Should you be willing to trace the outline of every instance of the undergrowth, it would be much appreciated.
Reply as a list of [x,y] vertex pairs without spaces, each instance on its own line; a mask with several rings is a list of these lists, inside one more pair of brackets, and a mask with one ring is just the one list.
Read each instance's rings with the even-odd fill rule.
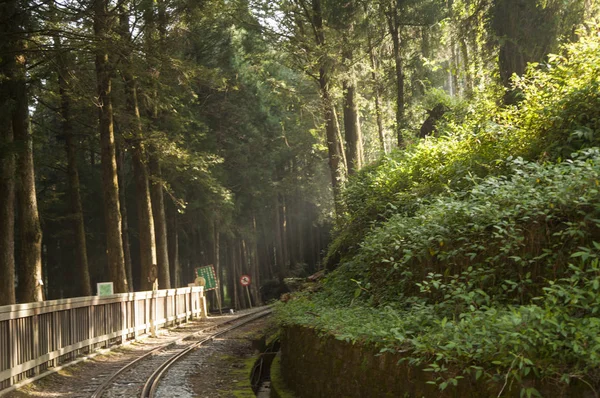
[[533,377],[564,385],[576,379],[598,394],[600,357],[600,135],[600,43],[597,26],[590,26],[577,43],[564,46],[560,55],[551,56],[547,65],[533,65],[525,76],[515,82],[524,99],[516,106],[503,107],[488,98],[477,101],[463,117],[445,120],[440,137],[426,139],[402,152],[397,152],[358,173],[345,190],[344,203],[347,212],[338,226],[337,236],[329,249],[328,262],[339,267],[325,280],[323,289],[315,293],[301,293],[288,303],[279,305],[278,315],[280,323],[306,325],[348,341],[377,344],[382,351],[401,352],[407,361],[435,374],[435,383],[443,390],[467,377],[497,382],[499,395],[507,385],[519,385],[523,396],[539,394],[527,381]]

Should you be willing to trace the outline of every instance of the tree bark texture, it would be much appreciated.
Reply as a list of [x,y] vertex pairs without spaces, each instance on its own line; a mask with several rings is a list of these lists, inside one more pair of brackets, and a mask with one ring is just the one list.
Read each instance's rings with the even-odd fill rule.
[[122,218],[122,240],[124,255],[124,261],[129,290],[129,291],[133,291],[134,284],[133,279],[132,270],[131,247],[129,234],[128,209],[126,197],[127,187],[125,176],[124,162],[125,152],[117,146],[116,151],[119,182],[119,188],[120,206]]
[[107,46],[111,30],[110,26],[111,22],[108,13],[108,0],[94,0],[93,6],[94,14],[94,33],[98,41],[96,51],[95,64],[97,83],[97,87],[99,123],[99,130],[101,150],[103,198],[106,228],[107,256],[110,279],[114,284],[115,293],[123,293],[128,291],[128,284],[125,270],[122,240],[122,223],[120,209],[118,180],[115,153],[115,142],[111,93],[111,72]]
[[396,77],[396,101],[397,105],[396,110],[396,123],[398,147],[403,148],[405,144],[402,134],[402,130],[405,122],[404,117],[405,110],[404,87],[404,80],[403,63],[401,49],[401,35],[400,26],[398,18],[398,13],[395,4],[387,16],[389,31],[392,38]]
[[362,135],[359,117],[358,105],[356,97],[356,83],[353,77],[344,82],[343,86],[344,94],[344,124],[348,166],[348,174],[352,175],[362,168],[363,162],[363,150]]
[[173,204],[168,206],[168,210],[169,215],[167,219],[169,224],[167,231],[169,260],[171,281],[171,285],[176,288],[182,286],[181,282],[180,273],[179,236],[179,230],[177,210]]
[[158,264],[159,284],[159,289],[171,289],[170,267],[169,262],[167,234],[167,226],[164,201],[162,175],[160,162],[156,152],[158,148],[152,148],[150,152],[150,170],[152,177],[151,190],[151,194],[155,231],[157,259]]
[[373,84],[374,89],[376,118],[378,131],[378,135],[381,149],[385,155],[386,152],[387,154],[385,142],[385,138],[382,113],[381,106],[381,90],[379,80],[377,76],[377,72],[378,64],[372,44],[371,36],[369,36],[369,53],[371,69],[371,76]]
[[[341,185],[345,179],[345,155],[342,142],[339,138],[341,135],[334,105],[330,93],[329,84],[328,67],[323,56],[320,61],[321,65],[319,69],[319,80],[324,118],[326,125],[326,137],[334,198],[337,213],[341,215],[340,202],[340,193]],[[321,4],[321,0],[313,0],[313,7],[312,22],[315,32],[315,41],[319,47],[325,46],[325,37],[323,27],[323,20]]]
[[[4,75],[8,79],[0,79],[0,305],[16,304],[15,279],[15,251],[14,232],[15,172],[14,139],[12,124],[12,113],[15,105],[12,99],[10,78],[15,68],[15,58],[5,55],[12,51],[9,41],[0,40],[0,76]],[[17,10],[15,1],[0,3],[0,14],[7,16],[7,21],[12,21],[14,14]],[[0,24],[0,36],[7,37],[12,29],[11,23]]]
[[18,222],[17,227],[19,231],[20,243],[20,253],[19,260],[21,269],[18,292],[20,302],[26,302],[43,301],[43,282],[41,253],[42,233],[40,225],[37,203],[33,157],[33,141],[29,123],[29,117],[25,57],[22,52],[26,49],[22,42],[16,56],[16,73],[14,77],[12,97],[15,102],[15,106],[12,120],[14,139],[18,149],[17,164],[18,183],[17,187],[18,215]]
[[[353,63],[353,51],[352,46],[347,37],[354,34],[354,23],[352,21],[346,26],[343,44],[342,57],[346,68],[346,77],[343,82],[343,88],[344,102],[343,107],[346,148],[347,170],[350,176],[362,168],[363,162],[363,146],[358,105],[356,81]],[[354,9],[354,2],[350,0],[346,6],[350,9]],[[351,16],[351,21],[355,18]]]
[[56,51],[58,52],[57,61],[57,71],[59,87],[59,92],[61,100],[60,109],[63,133],[65,137],[65,147],[67,158],[68,189],[71,208],[71,220],[75,242],[75,263],[76,269],[73,270],[73,274],[78,276],[77,284],[79,285],[78,295],[88,296],[92,295],[89,270],[85,229],[82,203],[81,201],[79,172],[77,162],[77,143],[73,130],[71,110],[71,105],[70,72],[68,63],[67,54],[63,51],[60,38],[55,35],[54,40]]

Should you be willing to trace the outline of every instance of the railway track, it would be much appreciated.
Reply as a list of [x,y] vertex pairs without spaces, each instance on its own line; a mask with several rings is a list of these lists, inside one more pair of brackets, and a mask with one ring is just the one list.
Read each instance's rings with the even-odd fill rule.
[[202,345],[226,333],[270,314],[272,309],[266,308],[237,317],[193,333],[187,334],[176,340],[159,346],[140,355],[120,361],[118,368],[108,375],[100,385],[96,387],[91,396],[93,398],[135,397],[150,398],[155,397],[159,382],[167,370],[176,364],[184,357]]

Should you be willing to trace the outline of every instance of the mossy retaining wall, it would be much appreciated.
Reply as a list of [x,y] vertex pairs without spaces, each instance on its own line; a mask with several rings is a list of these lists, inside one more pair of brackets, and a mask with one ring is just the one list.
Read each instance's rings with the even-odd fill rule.
[[[461,379],[457,387],[450,386],[443,392],[434,385],[426,383],[434,378],[431,372],[424,372],[421,368],[413,367],[401,361],[402,355],[388,353],[380,354],[378,349],[368,345],[354,344],[338,340],[329,335],[321,336],[313,329],[297,326],[284,327],[281,333],[281,373],[283,380],[298,398],[335,397],[361,398],[388,397],[459,397],[463,398],[496,397],[502,388],[502,384],[477,381],[473,378]],[[590,388],[580,383],[569,385],[556,385],[542,384],[534,380],[526,381],[527,387],[534,387],[545,397],[569,397],[586,398],[595,396]],[[521,385],[507,383],[502,393],[502,397],[520,397]]]

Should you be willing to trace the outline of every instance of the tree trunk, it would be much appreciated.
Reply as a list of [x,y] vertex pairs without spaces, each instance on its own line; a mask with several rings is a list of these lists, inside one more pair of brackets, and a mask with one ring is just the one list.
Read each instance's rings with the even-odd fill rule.
[[77,162],[77,146],[76,139],[73,133],[71,110],[71,103],[70,72],[67,58],[67,54],[62,48],[60,38],[57,34],[54,38],[55,48],[57,52],[57,71],[59,88],[59,92],[61,100],[60,111],[62,119],[62,128],[65,139],[65,147],[67,158],[68,187],[71,209],[71,220],[75,242],[75,262],[76,268],[72,273],[79,276],[77,283],[79,287],[78,295],[88,296],[92,296],[87,251],[87,246],[83,213],[80,190],[80,183]]
[[111,281],[113,281],[115,293],[123,293],[128,291],[128,286],[124,262],[124,255],[122,243],[122,231],[117,170],[116,165],[112,102],[111,97],[111,73],[107,46],[111,31],[107,0],[94,0],[93,6],[94,12],[94,34],[97,40],[95,64],[97,83],[97,91],[99,106],[99,130],[101,149],[102,177],[106,231],[108,267]]
[[403,148],[405,144],[402,134],[402,130],[405,126],[404,114],[405,110],[404,89],[404,78],[402,57],[401,50],[401,35],[396,6],[393,6],[389,14],[387,15],[389,31],[392,38],[396,77],[396,123],[398,146],[399,148]]
[[27,93],[25,56],[21,53],[25,50],[24,42],[21,42],[16,53],[16,67],[14,75],[12,97],[15,102],[15,107],[12,120],[14,139],[18,148],[17,165],[17,172],[19,180],[17,187],[18,213],[18,222],[17,227],[19,231],[20,247],[19,265],[21,270],[18,291],[20,302],[44,301],[41,250],[42,232],[39,219],[36,194],[33,155],[33,141],[29,123],[28,97]]
[[252,220],[253,226],[253,232],[254,238],[252,250],[253,250],[253,256],[254,272],[253,281],[255,292],[257,305],[261,302],[260,293],[261,279],[262,275],[261,275],[259,255],[258,242],[258,235],[256,222],[256,218],[253,214]]
[[[14,230],[15,172],[14,139],[12,125],[12,106],[10,83],[6,80],[0,80],[0,306],[14,304],[16,303],[15,281],[15,253]],[[14,67],[15,57],[0,57],[0,75],[10,76]],[[15,9],[16,2],[6,3],[5,8],[8,22],[12,20],[11,16]],[[0,36],[5,36],[11,31],[8,23],[0,24]],[[6,53],[9,46],[7,41],[0,41],[0,53]]]
[[[346,69],[346,77],[343,82],[344,105],[343,103],[344,127],[346,146],[347,169],[350,176],[362,168],[363,160],[363,149],[362,136],[356,90],[356,81],[353,63],[353,51],[351,43],[349,43],[348,36],[354,34],[354,24],[352,21],[347,25],[343,39],[343,47],[342,56]],[[353,14],[355,13],[354,6],[354,2],[351,0],[347,4],[348,10],[354,10]],[[354,19],[353,15],[350,19]]]
[[220,238],[219,221],[215,218],[214,223],[213,231],[214,235],[213,241],[214,245],[214,261],[215,273],[218,279],[217,280],[218,285],[215,293],[219,302],[221,301],[221,288],[220,277],[221,273],[220,254]]
[[381,108],[381,92],[379,80],[377,76],[377,71],[378,65],[372,45],[372,40],[369,35],[369,52],[371,68],[371,76],[373,83],[374,89],[376,118],[378,131],[378,135],[380,143],[381,149],[385,155],[387,152],[385,142],[385,137],[384,133],[383,120]]
[[128,220],[128,211],[126,189],[127,191],[127,184],[125,179],[124,160],[124,150],[117,148],[117,163],[119,182],[120,205],[122,217],[122,238],[124,254],[124,260],[129,291],[134,291],[134,283],[132,273],[132,264]]
[[164,201],[162,175],[160,163],[156,152],[157,148],[151,148],[150,155],[150,171],[152,175],[151,194],[155,230],[159,280],[159,288],[164,289],[171,289],[170,279],[170,271],[168,251],[167,230],[167,226]]
[[[326,136],[334,199],[337,214],[341,214],[340,203],[340,193],[341,185],[345,179],[345,168],[346,164],[343,144],[339,137],[341,137],[337,116],[334,105],[331,98],[329,86],[328,67],[324,58],[319,69],[319,80],[324,118],[326,125]],[[323,47],[325,42],[321,4],[320,0],[313,0],[313,18],[312,23],[315,29],[315,39],[318,46]]]
[[451,52],[451,76],[452,82],[450,95],[458,98],[461,94],[461,90],[459,84],[459,80],[458,76],[459,72],[459,66],[460,62],[458,58],[458,54],[456,50],[456,45],[454,37],[452,35],[450,44]]
[[179,246],[179,227],[177,217],[177,210],[173,204],[168,207],[169,211],[169,218],[168,216],[169,227],[167,231],[169,260],[171,281],[171,286],[176,288],[182,286],[181,281],[180,273]]
[[362,135],[359,118],[358,105],[356,99],[356,83],[354,77],[352,77],[343,83],[344,97],[344,125],[346,142],[348,174],[352,175],[362,168],[363,160],[363,152]]
[[[131,117],[125,128],[127,135],[133,137],[131,146],[134,175],[136,187],[136,204],[138,215],[139,241],[140,247],[141,290],[152,290],[154,282],[149,279],[152,267],[157,264],[155,233],[148,173],[146,165],[146,153],[142,135],[142,126],[137,97],[137,84],[131,70],[130,54],[126,54],[122,73],[125,84],[126,110]],[[128,21],[129,15],[121,8],[120,13],[120,33],[124,43],[129,43],[129,30]],[[163,283],[159,274],[159,286]]]
[[471,71],[469,56],[467,43],[463,34],[460,40],[460,47],[462,58],[463,69],[465,74],[465,96],[468,98],[472,97],[473,91],[473,77]]
[[280,211],[279,228],[280,238],[282,245],[282,260],[283,270],[284,276],[288,276],[289,274],[291,264],[288,243],[288,222],[287,205],[286,196],[282,194],[279,194]]

